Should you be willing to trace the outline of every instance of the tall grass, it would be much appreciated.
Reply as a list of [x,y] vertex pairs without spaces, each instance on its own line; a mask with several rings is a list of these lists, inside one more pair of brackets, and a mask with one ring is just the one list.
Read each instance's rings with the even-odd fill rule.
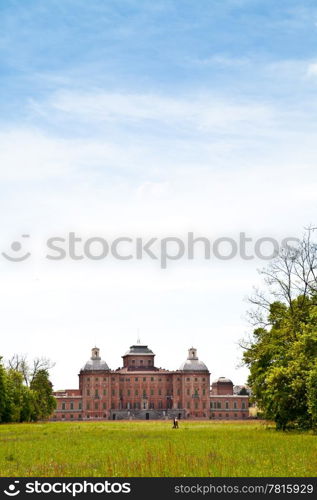
[[281,433],[259,422],[223,422],[181,421],[179,429],[172,430],[170,421],[148,422],[103,422],[24,424],[0,425],[0,476],[109,476],[132,476],[136,477],[153,476],[299,476],[315,476],[317,471],[317,437],[307,433]]

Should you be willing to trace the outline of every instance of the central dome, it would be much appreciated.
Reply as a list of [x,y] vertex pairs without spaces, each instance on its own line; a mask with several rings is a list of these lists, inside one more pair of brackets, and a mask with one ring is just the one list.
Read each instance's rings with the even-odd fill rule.
[[179,368],[179,370],[184,371],[192,371],[209,372],[208,368],[205,363],[199,360],[197,356],[197,351],[194,347],[190,348],[188,352],[188,356],[187,360],[183,362]]
[[104,360],[102,360],[99,354],[99,348],[95,347],[92,350],[92,355],[91,357],[82,368],[81,371],[109,371],[109,368],[107,364]]

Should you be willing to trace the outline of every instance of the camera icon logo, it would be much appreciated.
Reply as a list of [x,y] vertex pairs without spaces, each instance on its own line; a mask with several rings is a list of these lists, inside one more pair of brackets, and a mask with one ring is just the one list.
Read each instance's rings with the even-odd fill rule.
[[16,485],[20,483],[20,481],[13,481],[15,482],[11,484],[8,486],[8,490],[10,491],[4,490],[5,495],[10,496],[10,497],[17,496],[20,492],[20,490],[16,489],[17,487]]

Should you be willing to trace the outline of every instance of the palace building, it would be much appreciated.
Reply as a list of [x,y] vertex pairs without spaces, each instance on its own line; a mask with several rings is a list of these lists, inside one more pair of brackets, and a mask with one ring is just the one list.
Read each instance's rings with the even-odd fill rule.
[[235,419],[248,417],[248,395],[234,394],[232,382],[228,379],[221,377],[210,386],[210,373],[206,365],[198,358],[196,349],[192,347],[188,350],[188,357],[176,371],[166,370],[155,366],[155,355],[152,350],[139,342],[131,347],[122,357],[124,365],[116,370],[111,370],[106,362],[100,358],[100,349],[95,346],[92,350],[90,359],[84,364],[79,374],[79,389],[56,391],[54,395],[57,401],[57,406],[50,420],[80,420],[163,419],[176,417],[180,419],[194,418],[199,419]]

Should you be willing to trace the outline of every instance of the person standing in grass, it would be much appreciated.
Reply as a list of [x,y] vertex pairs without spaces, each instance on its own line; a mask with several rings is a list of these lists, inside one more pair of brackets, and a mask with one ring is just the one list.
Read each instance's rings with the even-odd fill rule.
[[178,428],[177,429],[179,428],[178,421],[177,417],[174,417],[173,423],[173,427],[174,429]]

